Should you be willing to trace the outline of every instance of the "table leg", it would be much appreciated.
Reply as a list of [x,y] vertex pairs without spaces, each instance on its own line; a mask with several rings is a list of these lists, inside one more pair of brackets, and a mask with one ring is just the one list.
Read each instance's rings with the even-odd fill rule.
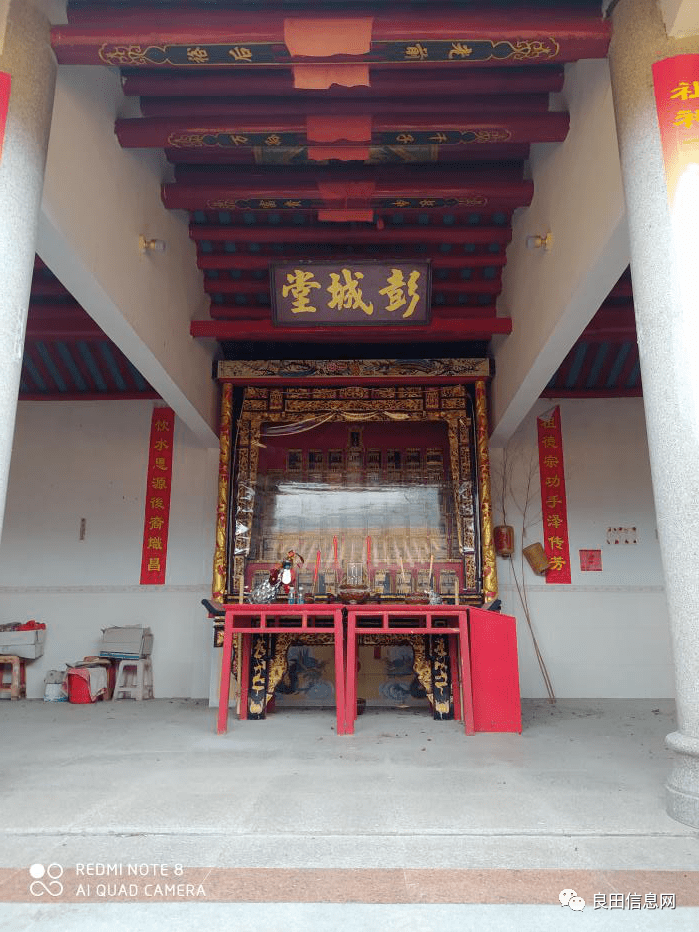
[[460,721],[462,718],[460,681],[458,655],[459,657],[459,637],[455,635],[449,636],[450,656],[450,666],[453,704],[455,720]]
[[347,635],[346,685],[345,734],[353,734],[356,716],[357,702],[356,696],[357,688],[357,635],[355,618],[351,608],[348,612]]
[[344,630],[341,609],[335,609],[334,614],[334,634],[335,668],[336,707],[337,725],[337,734],[343,736],[346,732],[346,716],[347,710],[346,705],[345,686],[346,674],[344,658]]
[[470,657],[468,623],[468,616],[466,611],[459,613],[459,630],[461,677],[464,728],[466,736],[475,734],[473,706],[472,685],[470,665]]
[[230,686],[232,658],[233,635],[232,618],[230,622],[227,617],[224,622],[224,638],[220,681],[219,694],[219,705],[217,725],[217,734],[223,734],[227,733],[228,714],[229,710]]
[[239,716],[240,720],[247,720],[248,716],[248,696],[249,690],[250,668],[251,641],[252,635],[248,633],[241,634],[241,657],[239,658],[240,680],[240,712]]

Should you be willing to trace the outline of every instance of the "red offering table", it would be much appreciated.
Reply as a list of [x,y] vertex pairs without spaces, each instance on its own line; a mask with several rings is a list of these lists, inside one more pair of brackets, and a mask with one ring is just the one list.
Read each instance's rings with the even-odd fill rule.
[[217,728],[217,734],[225,734],[227,730],[231,663],[234,638],[238,634],[242,635],[242,648],[239,660],[241,691],[240,699],[241,719],[247,718],[249,678],[252,636],[264,634],[333,635],[335,658],[335,683],[337,714],[337,734],[345,734],[345,688],[344,639],[342,609],[341,605],[325,606],[314,604],[292,605],[270,604],[230,604],[225,606],[224,637]]
[[[347,646],[346,733],[352,735],[357,714],[357,672],[356,661],[358,640],[363,634],[394,639],[398,636],[421,635],[445,635],[458,644],[459,663],[452,662],[452,679],[455,717],[460,719],[462,708],[465,733],[469,735],[474,733],[474,727],[468,635],[468,618],[466,606],[424,605],[415,606],[400,604],[389,607],[353,605],[348,606]],[[456,651],[451,651],[451,658],[456,657]]]
[[514,617],[469,607],[469,621],[474,724],[476,732],[497,732],[522,733],[516,633],[516,621]]

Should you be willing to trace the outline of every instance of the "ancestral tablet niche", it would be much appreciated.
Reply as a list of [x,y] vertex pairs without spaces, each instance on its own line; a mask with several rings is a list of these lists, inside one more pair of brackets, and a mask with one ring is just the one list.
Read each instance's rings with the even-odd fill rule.
[[246,583],[255,585],[264,578],[268,565],[292,548],[307,560],[299,581],[306,592],[313,586],[315,561],[320,565],[315,581],[317,595],[335,592],[349,565],[366,565],[370,585],[385,594],[408,594],[419,586],[429,587],[429,565],[452,591],[461,563],[454,490],[450,468],[448,428],[444,422],[397,423],[347,421],[327,423],[303,433],[284,436],[265,436],[263,424],[264,447],[260,450]]

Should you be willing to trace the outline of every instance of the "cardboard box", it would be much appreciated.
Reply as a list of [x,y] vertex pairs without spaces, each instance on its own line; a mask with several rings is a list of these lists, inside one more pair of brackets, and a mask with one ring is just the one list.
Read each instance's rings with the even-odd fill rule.
[[135,659],[150,656],[152,652],[153,636],[149,627],[137,626],[122,626],[103,629],[103,634],[100,646],[100,656],[122,659]]
[[0,631],[0,655],[13,655],[27,659],[35,659],[43,655],[46,635],[46,629],[37,629],[33,630],[9,631]]

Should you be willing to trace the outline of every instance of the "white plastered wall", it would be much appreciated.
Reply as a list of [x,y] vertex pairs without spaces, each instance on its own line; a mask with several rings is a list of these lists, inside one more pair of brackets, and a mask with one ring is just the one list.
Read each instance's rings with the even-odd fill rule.
[[[139,586],[152,401],[107,402],[19,402],[4,533],[0,555],[0,623],[33,619],[48,624],[44,657],[27,664],[28,696],[42,697],[44,673],[96,653],[102,628],[113,625],[149,624],[154,633],[153,667],[156,697],[206,697],[209,692],[211,624],[199,600],[210,595],[217,480],[217,451],[204,449],[180,420],[176,418],[166,585]],[[86,518],[86,540],[79,541],[80,518]]]
[[[196,250],[188,235],[187,212],[166,210],[159,195],[165,167],[163,155],[152,150],[122,150],[113,131],[115,118],[134,104],[123,97],[118,70],[98,67],[61,66],[58,74],[36,250],[42,260],[205,446],[216,448],[216,387],[211,375],[214,346],[190,338],[190,320],[203,314],[206,303],[201,274],[196,267]],[[139,235],[166,242],[165,253],[139,253]]]
[[[514,473],[505,502],[508,522],[516,528],[515,571],[520,582],[524,578],[533,626],[555,690],[558,697],[671,697],[674,693],[669,627],[656,529],[642,399],[562,400],[539,400],[505,449]],[[530,467],[533,478],[528,508],[526,544],[543,541],[538,463],[536,417],[556,404],[560,403],[572,574],[572,585],[547,585],[544,578],[534,574],[525,561],[523,571],[520,563],[524,490]],[[523,697],[547,695],[508,561],[498,558],[497,562],[503,610],[517,617],[521,688]],[[502,521],[501,488],[503,450],[492,450],[494,512],[496,522]],[[606,543],[608,527],[636,527],[637,543],[628,545]],[[602,550],[602,572],[581,572],[580,549]]]
[[[48,623],[45,657],[28,664],[29,695],[41,696],[44,672],[96,652],[101,627],[115,624],[148,623],[155,632],[154,664],[156,696],[207,697],[217,684],[216,653],[211,647],[211,625],[199,600],[209,595],[216,501],[217,453],[202,449],[178,419],[176,426],[167,578],[165,587],[140,587],[139,582],[149,430],[153,402],[127,402],[22,402],[19,406],[4,538],[0,550],[0,622],[34,618]],[[561,401],[573,580],[571,586],[549,586],[525,567],[532,618],[558,697],[668,697],[673,693],[668,627],[655,527],[642,400]],[[517,616],[522,693],[526,698],[546,695],[524,619],[504,561],[497,561],[505,610]],[[554,404],[541,400],[522,424],[523,462],[536,454],[536,415]],[[607,546],[606,528],[635,525],[639,543],[632,546]],[[603,571],[582,573],[579,569],[578,549],[602,549]],[[537,471],[528,542],[542,539]],[[499,521],[498,450],[493,450],[494,512]],[[78,541],[80,517],[87,519],[86,540]],[[522,466],[515,471],[515,494],[523,482]],[[508,505],[508,519],[517,527],[519,514]]]
[[[586,60],[567,66],[563,97],[570,114],[570,131],[563,144],[532,145],[530,163],[535,193],[530,207],[516,211],[497,312],[512,319],[512,334],[498,343],[495,353],[496,372],[492,386],[492,444],[499,446],[510,438],[629,263],[628,235],[608,65],[606,60]],[[527,236],[552,233],[553,245],[549,251],[526,249]]]

